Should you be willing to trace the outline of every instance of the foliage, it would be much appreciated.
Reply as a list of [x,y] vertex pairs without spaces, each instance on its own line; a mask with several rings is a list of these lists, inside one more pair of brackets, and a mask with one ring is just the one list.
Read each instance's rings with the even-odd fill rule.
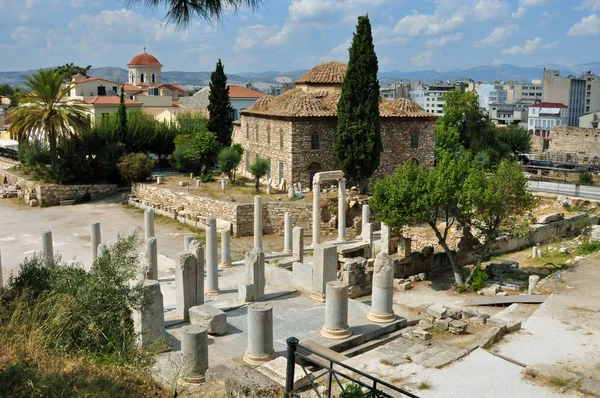
[[345,386],[344,385],[344,390],[340,393],[339,398],[362,398],[363,396],[362,388],[359,385],[355,384],[349,384]]
[[11,86],[8,84],[0,84],[0,96],[6,96],[10,101],[9,109],[17,105],[19,96],[24,92],[19,86]]
[[50,163],[50,153],[46,146],[39,140],[35,139],[28,145],[21,143],[19,144],[18,153],[18,159],[24,167],[26,173],[32,172],[37,174],[46,164]]
[[576,253],[579,255],[588,255],[595,252],[600,251],[600,241],[591,241],[581,244],[578,248],[577,246]]
[[81,67],[72,63],[68,63],[70,64],[65,64],[57,67],[56,69],[60,74],[64,75],[64,81],[71,81],[72,77],[77,74],[80,74],[86,77],[89,77],[87,73],[92,66],[90,65],[85,67]]
[[146,154],[140,153],[129,153],[122,158],[118,165],[120,174],[123,179],[129,183],[146,180],[151,175],[154,162]]
[[334,141],[334,154],[336,165],[342,169],[346,177],[353,181],[358,181],[363,194],[367,187],[367,180],[379,166],[382,149],[379,114],[379,84],[377,76],[378,68],[378,61],[374,49],[371,26],[368,16],[359,16],[357,28],[349,52],[349,60],[345,79],[342,84],[340,97],[337,108],[338,115],[337,132]]
[[148,147],[149,152],[156,154],[159,160],[159,165],[163,166],[163,159],[175,150],[175,137],[179,134],[179,129],[177,123],[164,122],[162,123],[156,123],[154,133]]
[[593,177],[592,173],[588,172],[580,172],[579,177],[579,183],[581,184],[588,185],[592,185],[593,183]]
[[478,291],[485,287],[489,278],[486,272],[481,267],[478,263],[473,270],[471,274],[471,278],[470,285],[474,291]]
[[224,71],[224,66],[219,58],[215,71],[211,73],[211,79],[209,85],[210,90],[208,99],[209,99],[208,109],[209,113],[208,130],[216,134],[219,142],[221,146],[226,147],[231,146],[231,136],[233,127],[232,122],[232,115],[234,110],[231,104],[229,94],[229,88],[227,85],[227,78]]
[[254,176],[255,182],[255,188],[256,192],[260,192],[259,187],[259,183],[260,179],[266,175],[268,171],[269,164],[266,159],[257,158],[255,162],[249,166],[250,173]]
[[497,137],[499,142],[505,144],[510,151],[510,152],[515,160],[517,153],[527,153],[531,151],[531,134],[524,128],[515,126],[511,126],[507,128],[497,128]]
[[241,160],[241,156],[239,152],[233,147],[224,147],[220,152],[218,156],[218,163],[219,171],[226,173],[230,181],[234,181],[234,175],[233,171],[237,168]]
[[175,139],[175,150],[171,157],[171,164],[179,171],[193,172],[196,173],[201,172],[209,165],[213,164],[217,156],[219,145],[215,134],[204,129],[192,134],[178,135]]
[[204,171],[200,176],[200,179],[202,183],[208,183],[212,181],[213,181],[213,176],[212,172],[208,171]]
[[123,139],[128,132],[127,119],[127,110],[125,104],[125,97],[124,86],[121,87],[120,102],[119,107],[117,112],[119,121],[119,128],[117,136],[119,140]]
[[233,144],[232,147],[233,148],[237,151],[241,158],[242,154],[243,156],[244,150],[241,144],[237,143],[235,144]]
[[19,100],[19,106],[11,108],[8,112],[8,116],[11,120],[10,132],[17,136],[19,141],[27,143],[38,134],[42,133],[49,146],[52,164],[57,161],[56,152],[58,140],[65,140],[70,136],[90,131],[90,124],[86,108],[81,105],[66,102],[71,85],[63,85],[64,75],[56,70],[49,70],[45,71],[41,69],[37,72],[25,77],[24,83],[30,91],[23,94]]
[[193,0],[126,0],[125,3],[128,7],[138,4],[142,4],[147,7],[153,9],[166,7],[167,11],[165,18],[168,21],[173,23],[178,27],[185,27],[197,18],[212,22],[216,20],[220,20],[227,12],[248,8],[256,11],[263,0],[205,0],[201,1]]

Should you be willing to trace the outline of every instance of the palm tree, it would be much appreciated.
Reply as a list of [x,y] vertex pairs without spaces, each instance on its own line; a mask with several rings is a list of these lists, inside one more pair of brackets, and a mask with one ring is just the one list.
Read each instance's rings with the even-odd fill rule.
[[19,97],[19,105],[10,109],[7,116],[11,119],[10,132],[18,138],[19,142],[28,143],[31,138],[43,134],[50,148],[52,165],[56,162],[56,150],[58,139],[65,139],[75,134],[90,132],[91,124],[86,107],[79,104],[67,102],[71,85],[62,83],[65,75],[54,69],[46,70],[41,70],[26,77],[24,83],[29,90]]

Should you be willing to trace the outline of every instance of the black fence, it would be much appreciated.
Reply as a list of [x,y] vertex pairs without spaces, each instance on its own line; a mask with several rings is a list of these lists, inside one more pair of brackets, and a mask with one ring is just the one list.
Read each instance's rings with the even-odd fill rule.
[[[398,396],[398,394],[390,395],[390,392],[399,393],[403,396],[414,398],[420,398],[409,392],[367,374],[357,369],[344,364],[334,359],[299,344],[299,340],[294,337],[286,339],[288,355],[287,359],[286,380],[284,398],[298,397],[298,392],[310,386],[319,398],[332,398],[332,390],[334,380],[342,391],[349,385],[357,385],[364,389],[368,390],[363,396],[376,398],[383,397],[390,397]],[[305,367],[305,363],[310,362],[315,363],[315,357],[319,359],[318,362],[328,364],[319,375],[309,374]],[[295,369],[296,364],[300,365],[308,381],[294,387]],[[327,375],[327,390],[325,394],[320,393],[315,381]],[[345,387],[340,379],[349,382]],[[360,375],[360,379],[350,376],[354,374]]]

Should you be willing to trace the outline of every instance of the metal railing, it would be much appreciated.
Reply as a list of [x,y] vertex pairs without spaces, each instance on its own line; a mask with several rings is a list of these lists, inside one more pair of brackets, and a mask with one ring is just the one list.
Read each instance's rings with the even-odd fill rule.
[[[284,398],[298,397],[298,391],[309,386],[311,387],[319,398],[331,398],[334,378],[341,390],[345,389],[339,378],[346,379],[352,383],[368,390],[363,396],[374,397],[372,398],[385,397],[394,397],[381,389],[382,387],[393,392],[399,393],[406,397],[419,398],[419,397],[407,391],[369,375],[359,370],[299,344],[299,340],[294,337],[291,337],[286,340],[287,344],[287,362]],[[301,367],[308,381],[294,387],[295,369],[298,359],[303,359],[314,364],[314,359],[309,358],[309,355],[314,355],[328,364],[328,366],[323,368],[326,372],[316,376],[309,374],[302,362],[298,363]],[[321,393],[314,381],[326,375],[327,375],[327,388],[326,395]],[[351,374],[358,374],[363,380],[352,377]],[[342,373],[341,369],[346,370],[349,374]],[[363,381],[365,378],[368,382]],[[338,369],[334,369],[337,365]]]

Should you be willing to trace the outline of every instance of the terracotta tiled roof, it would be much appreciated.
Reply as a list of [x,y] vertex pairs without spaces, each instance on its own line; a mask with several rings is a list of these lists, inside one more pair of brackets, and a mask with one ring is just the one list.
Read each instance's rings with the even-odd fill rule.
[[124,90],[127,91],[141,91],[139,87],[135,85],[127,83],[125,84],[124,85]]
[[[120,105],[120,96],[94,96],[82,102],[93,105]],[[129,99],[125,99],[125,105],[132,106],[142,105],[142,102],[136,101]]]
[[316,66],[311,69],[296,81],[297,84],[341,84],[344,79],[347,67],[345,63],[336,61],[331,61]]
[[102,78],[94,77],[92,78],[86,78],[80,79],[82,78],[72,81],[66,83],[69,84],[75,85],[94,81],[103,81],[118,85],[122,84],[120,83],[106,79]]
[[559,108],[566,109],[569,107],[568,106],[561,103],[542,102],[542,103],[530,105],[530,107],[531,107],[538,108],[536,107],[545,108]]
[[[257,100],[252,107],[241,112],[244,115],[261,115],[291,117],[337,117],[337,105],[340,96],[340,92],[332,92],[325,90],[315,90],[307,91],[297,88],[285,92],[279,96],[275,97],[271,96],[265,96]],[[426,112],[417,104],[407,99],[400,99],[391,101],[380,98],[380,103],[379,108],[381,117],[406,117],[435,118],[435,115]]]
[[175,106],[179,106],[179,100],[172,100],[172,105]]
[[266,96],[266,94],[244,87],[235,85],[229,85],[229,94],[230,98],[260,98]]
[[141,53],[143,54],[139,54],[132,58],[132,60],[127,64],[128,66],[145,65],[153,65],[162,66],[158,60],[157,59],[157,58],[150,54],[146,53]]

